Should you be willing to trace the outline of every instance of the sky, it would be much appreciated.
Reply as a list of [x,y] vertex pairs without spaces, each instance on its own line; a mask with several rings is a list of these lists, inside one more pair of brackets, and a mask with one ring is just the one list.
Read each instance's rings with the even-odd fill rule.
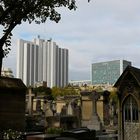
[[126,60],[131,61],[134,67],[140,68],[140,14],[140,0],[90,0],[90,3],[86,2],[89,0],[77,0],[77,7],[78,7],[76,11],[71,11],[65,8],[59,9],[59,11],[61,14],[61,20],[57,23],[48,20],[47,22],[39,25],[24,23],[16,27],[13,32],[11,51],[8,55],[8,57],[4,58],[3,65],[4,67],[8,67],[12,69],[15,76],[16,70],[16,55],[17,47],[16,43],[18,38],[31,41],[33,38],[37,38],[40,34],[40,38],[48,40],[48,39],[52,38],[53,42],[54,40],[60,48],[67,48],[69,51],[69,80],[91,80],[91,64],[94,63],[122,59]]

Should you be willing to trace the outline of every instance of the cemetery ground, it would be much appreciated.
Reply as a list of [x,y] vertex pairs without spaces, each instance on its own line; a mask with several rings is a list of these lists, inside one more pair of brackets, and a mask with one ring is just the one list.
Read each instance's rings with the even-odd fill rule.
[[[105,92],[98,93],[94,91],[88,91],[86,90],[80,93],[80,95],[68,95],[59,97],[53,102],[40,94],[37,96],[33,93],[32,89],[27,90],[27,88],[24,84],[20,79],[13,78],[1,77],[0,80],[0,91],[1,96],[0,101],[1,108],[0,109],[0,126],[1,138],[6,140],[11,139],[16,140],[21,139],[34,140],[38,139],[39,140],[47,139],[45,140],[90,140],[97,139],[95,140],[106,139],[116,139],[118,135],[110,133],[116,133],[116,131],[105,131],[103,125],[103,121],[108,124],[108,120],[109,108],[108,110],[109,103],[107,99],[107,93]],[[99,110],[96,109],[99,108]]]

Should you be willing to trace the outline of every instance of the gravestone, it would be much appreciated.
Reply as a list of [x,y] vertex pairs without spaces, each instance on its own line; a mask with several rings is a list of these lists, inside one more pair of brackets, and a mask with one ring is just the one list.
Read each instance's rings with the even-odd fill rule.
[[59,120],[60,120],[58,116],[57,117],[53,111],[53,107],[54,109],[53,104],[51,101],[46,101],[46,103],[44,105],[44,109],[43,109],[45,113],[46,123],[46,128],[53,127],[59,127],[60,125]]
[[69,102],[67,106],[67,115],[73,115],[73,110],[71,104],[71,102]]
[[[66,107],[66,101],[65,103],[64,97],[57,97],[56,102],[56,113],[59,114],[61,113],[63,109],[62,109],[65,105]],[[66,114],[66,113],[65,112],[65,114]]]
[[97,111],[97,106],[96,106],[97,104],[96,103],[99,97],[98,93],[89,91],[83,91],[81,92],[82,100],[82,125],[84,127],[86,127],[90,129],[100,130],[102,129],[102,125],[99,117]]
[[27,104],[27,109],[26,109],[29,115],[32,115],[33,113],[33,97],[36,95],[32,93],[32,88],[29,88],[28,91],[28,95],[27,93],[26,98],[27,102],[26,100]]
[[23,82],[19,79],[13,78],[4,77],[0,77],[0,130],[15,129],[13,130],[23,131],[25,128],[25,97],[26,89],[27,89]]
[[80,127],[81,114],[80,108],[77,104],[78,100],[79,102],[80,96],[76,95],[66,95],[65,97],[64,95],[64,100],[66,103],[62,108],[60,118],[60,126],[65,129],[71,129]]
[[44,107],[45,116],[48,117],[53,116],[53,112],[51,108],[51,102],[49,101],[47,101]]

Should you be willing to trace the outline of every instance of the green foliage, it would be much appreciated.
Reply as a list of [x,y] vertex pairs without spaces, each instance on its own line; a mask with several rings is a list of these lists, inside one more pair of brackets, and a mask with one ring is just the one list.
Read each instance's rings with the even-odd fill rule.
[[6,130],[5,130],[3,134],[3,139],[6,140],[22,140],[23,138],[22,132],[17,131],[10,129]]
[[100,86],[98,86],[93,89],[97,92],[103,92],[104,91],[102,87]]
[[112,89],[110,92],[110,97],[109,95],[110,100],[112,103],[113,104],[117,104],[118,100],[117,89],[113,88]]
[[52,90],[52,94],[55,99],[57,96],[61,96],[62,95],[62,91],[61,88],[55,87],[53,87]]
[[63,88],[53,87],[52,90],[52,94],[54,98],[58,97],[59,96],[72,95],[78,95],[79,93],[79,91],[73,87],[67,87],[69,86]]
[[65,7],[72,11],[72,9],[76,10],[76,1],[74,0],[0,0],[0,25],[3,26],[3,35],[0,40],[0,48],[1,50],[3,46],[5,43],[5,51],[0,51],[0,53],[3,53],[0,56],[3,56],[8,54],[10,50],[9,46],[11,45],[11,41],[12,31],[15,27],[23,22],[27,22],[32,23],[33,21],[38,24],[46,22],[47,19],[49,19],[56,22],[57,23],[61,18],[61,16],[59,12],[58,11],[60,7]]
[[66,87],[63,89],[64,95],[77,95],[78,93],[78,91],[73,87]]
[[49,96],[52,92],[51,88],[42,86],[34,88],[33,89],[34,94],[35,93],[42,92],[46,94],[49,94]]
[[37,95],[43,95],[45,99],[46,98],[48,100],[53,100],[53,97],[51,88],[42,86],[35,88],[33,88],[33,92]]
[[61,128],[48,128],[47,130],[47,134],[61,134],[64,130]]

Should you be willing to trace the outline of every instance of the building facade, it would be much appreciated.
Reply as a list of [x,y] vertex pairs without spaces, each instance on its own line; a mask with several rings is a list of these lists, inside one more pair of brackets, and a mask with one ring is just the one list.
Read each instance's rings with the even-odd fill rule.
[[128,65],[131,65],[131,62],[130,61],[122,60],[113,60],[115,61],[111,61],[96,63],[92,64],[92,83],[93,85],[100,84],[108,84],[113,85],[117,80],[122,73]]
[[37,37],[39,38],[35,39],[31,42],[32,41],[27,41],[20,39],[18,40],[18,44],[17,63],[17,78],[21,78],[26,85],[28,86],[33,85],[37,82],[42,81],[46,81],[48,87],[54,87],[52,86],[62,87],[68,84],[68,51],[67,49],[59,48],[57,44],[51,40],[52,39],[46,41]]
[[69,84],[73,86],[80,86],[91,85],[91,80],[83,80],[75,81],[77,80],[73,80],[69,81]]

